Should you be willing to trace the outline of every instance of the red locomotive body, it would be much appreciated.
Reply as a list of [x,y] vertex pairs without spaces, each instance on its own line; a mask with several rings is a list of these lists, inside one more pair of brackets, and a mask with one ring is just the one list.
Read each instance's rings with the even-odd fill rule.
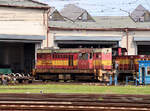
[[90,48],[92,49],[84,48],[82,48],[78,49],[38,49],[37,52],[37,58],[35,71],[35,75],[40,79],[54,79],[54,75],[57,81],[60,77],[61,75],[61,78],[65,79],[66,75],[70,78],[68,79],[73,79],[79,77],[81,78],[79,79],[84,79],[85,77],[89,77],[97,79],[103,78],[105,78],[101,76],[105,76],[103,74],[111,70],[112,68],[112,49],[110,48],[95,48],[97,49]]

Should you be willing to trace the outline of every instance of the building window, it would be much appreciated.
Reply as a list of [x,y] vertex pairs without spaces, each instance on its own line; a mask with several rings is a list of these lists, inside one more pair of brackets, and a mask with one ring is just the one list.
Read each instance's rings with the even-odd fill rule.
[[96,54],[96,58],[99,58],[99,54]]
[[90,54],[90,59],[94,58],[93,57],[93,54],[91,52]]
[[140,22],[144,22],[144,17],[140,17],[138,21]]
[[53,18],[50,14],[50,20]]
[[145,22],[149,22],[150,20],[150,13],[148,11],[144,13],[144,20]]
[[82,20],[82,17],[81,16],[77,19]]
[[82,18],[83,21],[87,21],[87,13],[83,13]]

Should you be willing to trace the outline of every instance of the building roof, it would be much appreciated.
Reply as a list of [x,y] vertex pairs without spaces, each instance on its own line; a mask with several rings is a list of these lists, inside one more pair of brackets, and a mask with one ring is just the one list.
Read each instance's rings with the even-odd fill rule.
[[132,16],[133,20],[137,21],[137,19],[138,19],[144,15],[144,14],[147,10],[141,5],[137,6],[135,10],[131,13],[131,18]]
[[13,7],[28,8],[40,8],[47,9],[50,7],[48,5],[34,0],[0,0],[0,6],[9,7]]
[[150,28],[150,22],[134,22],[134,20],[132,20],[132,18],[128,16],[95,16],[92,18],[96,21],[94,22],[79,22],[63,21],[49,21],[49,27],[64,28],[71,28],[90,29],[94,28],[92,29],[107,28]]
[[86,10],[79,7],[73,4],[67,4],[69,5],[65,5],[65,6],[60,12],[60,14],[69,19],[73,21],[76,21],[77,18],[83,14]]
[[[113,28],[137,28],[150,29],[150,23],[149,21],[145,22],[136,22],[138,18],[144,16],[144,15],[147,10],[141,5],[140,5],[132,12],[130,16],[92,16],[92,19],[94,19],[94,22],[88,21],[79,21],[75,20],[80,14],[86,12],[86,10],[80,8],[74,5],[70,4],[66,6],[61,12],[62,15],[69,18],[71,18],[66,21],[49,21],[49,27],[53,28],[62,29],[101,29],[108,28],[112,29]],[[73,20],[70,20],[71,19]]]
[[50,8],[49,17],[50,22],[51,20],[54,21],[65,21],[64,17],[58,12],[60,11],[56,11],[58,10],[53,7]]
[[50,10],[49,15],[52,15],[57,9],[54,8],[56,7],[51,7]]

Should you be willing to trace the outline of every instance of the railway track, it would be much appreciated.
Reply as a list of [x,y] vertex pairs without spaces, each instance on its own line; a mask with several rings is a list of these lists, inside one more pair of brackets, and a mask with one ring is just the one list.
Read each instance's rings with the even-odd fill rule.
[[104,95],[94,94],[0,94],[0,111],[46,111],[149,111],[150,109],[150,95],[114,95],[110,94],[108,95],[102,94]]

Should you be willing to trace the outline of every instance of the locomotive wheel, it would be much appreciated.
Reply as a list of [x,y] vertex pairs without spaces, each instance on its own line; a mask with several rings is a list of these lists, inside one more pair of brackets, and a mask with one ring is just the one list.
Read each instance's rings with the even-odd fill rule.
[[18,80],[19,83],[23,83],[23,80],[21,79]]
[[44,82],[46,82],[46,80],[44,79],[41,80]]
[[55,81],[56,82],[60,81],[59,80],[59,74],[57,74]]

